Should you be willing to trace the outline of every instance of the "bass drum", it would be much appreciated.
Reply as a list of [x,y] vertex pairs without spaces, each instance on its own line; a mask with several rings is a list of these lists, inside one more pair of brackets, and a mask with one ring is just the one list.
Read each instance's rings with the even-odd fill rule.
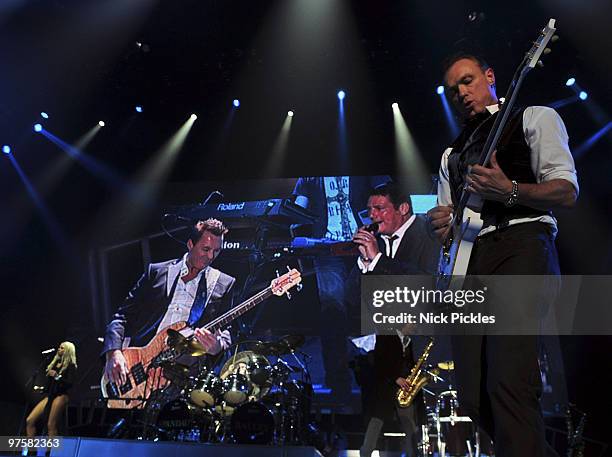
[[234,442],[240,444],[273,444],[275,424],[273,414],[266,406],[259,402],[249,402],[235,408],[231,417],[230,429]]
[[212,413],[192,405],[181,399],[178,399],[168,403],[160,410],[156,423],[159,433],[159,438],[163,440],[192,442],[209,441],[211,434],[215,433],[215,428],[218,426]]

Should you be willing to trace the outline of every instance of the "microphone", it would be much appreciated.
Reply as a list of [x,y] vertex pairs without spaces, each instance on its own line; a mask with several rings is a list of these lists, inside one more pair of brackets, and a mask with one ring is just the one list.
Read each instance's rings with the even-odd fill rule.
[[221,197],[224,197],[224,194],[218,190],[215,190],[210,193],[201,205],[204,206],[209,202],[213,195],[217,195]]
[[378,222],[374,222],[370,224],[366,226],[365,225],[365,230],[373,234],[376,234],[378,231],[379,227],[379,223]]
[[[341,249],[344,251],[355,251],[357,247],[357,246],[356,242],[350,241],[342,245]],[[377,233],[379,227],[379,223],[378,222],[374,222],[370,224],[365,226],[364,229],[369,232],[373,234]]]
[[183,216],[182,216],[172,213],[167,213],[163,215],[163,219],[171,217],[175,219],[176,220],[191,222],[195,221],[193,220],[195,219]]
[[[330,245],[331,254],[334,255],[346,256],[347,255],[355,256],[359,255],[358,244],[351,240],[352,241],[338,242]],[[379,222],[374,222],[370,224],[363,227],[365,230],[373,234],[375,234],[378,230],[379,226]]]
[[52,348],[48,349],[41,351],[42,356],[43,355],[52,353],[56,351],[56,348]]

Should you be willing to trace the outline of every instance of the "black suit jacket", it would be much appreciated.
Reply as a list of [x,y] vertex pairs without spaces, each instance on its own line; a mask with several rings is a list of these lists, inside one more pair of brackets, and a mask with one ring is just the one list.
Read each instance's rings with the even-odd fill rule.
[[384,275],[431,275],[435,274],[441,246],[439,242],[430,236],[425,218],[421,215],[417,215],[414,221],[404,234],[394,258],[386,256],[386,246],[384,241],[378,236],[379,249],[382,253],[382,257],[380,258],[371,274]]
[[[121,349],[125,338],[131,337],[130,346],[142,346],[147,344],[156,333],[157,329],[163,318],[171,301],[174,290],[173,286],[169,294],[167,284],[169,267],[183,259],[174,259],[174,260],[158,263],[150,264],[144,273],[130,291],[107,326],[104,341],[103,353],[116,349]],[[203,313],[196,325],[201,326],[231,308],[231,291],[236,279],[220,271],[219,276]],[[206,290],[205,276],[200,279],[200,286],[197,290]]]

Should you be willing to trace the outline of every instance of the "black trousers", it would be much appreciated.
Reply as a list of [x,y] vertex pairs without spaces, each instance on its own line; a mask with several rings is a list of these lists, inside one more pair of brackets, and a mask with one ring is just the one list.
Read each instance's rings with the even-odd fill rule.
[[[462,413],[468,415],[494,439],[496,457],[537,457],[555,454],[545,441],[545,428],[540,406],[541,382],[537,356],[538,352],[538,336],[456,336],[452,337],[453,354],[455,362],[458,392]],[[544,223],[535,222],[510,226],[480,237],[476,241],[468,269],[468,275],[559,275],[558,259],[550,227]]]

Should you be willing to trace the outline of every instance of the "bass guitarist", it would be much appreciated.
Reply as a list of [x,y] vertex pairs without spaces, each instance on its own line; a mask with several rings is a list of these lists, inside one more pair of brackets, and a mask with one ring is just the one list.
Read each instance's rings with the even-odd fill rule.
[[160,331],[175,323],[185,321],[192,327],[196,328],[194,336],[209,354],[216,355],[231,345],[231,337],[228,330],[219,330],[213,333],[205,329],[197,328],[231,308],[231,291],[236,279],[210,266],[222,250],[223,236],[229,231],[220,220],[209,219],[205,221],[199,221],[191,228],[187,243],[187,253],[181,258],[149,265],[144,273],[128,294],[106,329],[103,352],[106,359],[105,372],[106,378],[119,386],[124,386],[127,380],[128,368],[121,349],[127,346],[144,346]]
[[[443,242],[448,235],[453,209],[457,205],[463,188],[485,200],[480,212],[483,225],[474,244],[467,271],[469,275],[559,275],[559,265],[554,241],[558,225],[551,210],[574,207],[578,193],[577,177],[565,127],[559,115],[550,108],[535,106],[514,110],[488,166],[481,166],[477,163],[499,107],[494,70],[476,55],[458,54],[447,60],[444,66],[446,93],[466,123],[462,133],[443,154],[439,173],[438,206],[428,212],[431,229]],[[496,457],[543,456],[547,453],[544,424],[539,403],[541,387],[537,356],[536,336],[460,336],[452,339],[460,404],[464,412],[488,432],[494,440]]]

